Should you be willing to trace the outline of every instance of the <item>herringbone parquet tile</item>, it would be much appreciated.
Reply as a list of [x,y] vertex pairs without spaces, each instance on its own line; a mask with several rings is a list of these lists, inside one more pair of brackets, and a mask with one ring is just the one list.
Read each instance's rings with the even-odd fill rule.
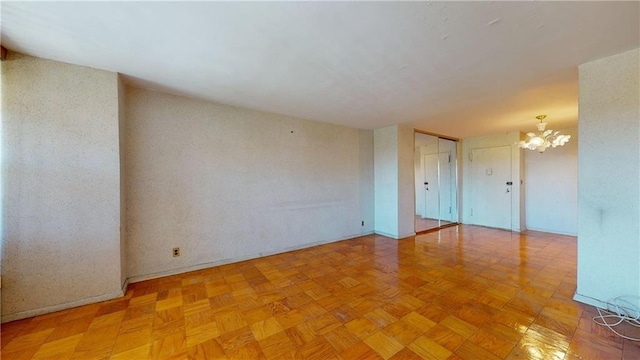
[[572,300],[576,284],[576,238],[533,232],[522,234],[470,226],[458,226],[400,241],[372,235],[263,258],[132,284],[122,298],[13,322],[2,325],[2,359],[364,359],[636,359],[640,359],[640,346],[624,341],[592,322],[593,309]]

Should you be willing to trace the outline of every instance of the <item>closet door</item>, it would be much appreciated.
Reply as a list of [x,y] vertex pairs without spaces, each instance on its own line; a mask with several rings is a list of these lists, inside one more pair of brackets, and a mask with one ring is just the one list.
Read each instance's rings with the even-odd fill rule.
[[446,224],[458,222],[458,208],[457,203],[458,199],[457,192],[457,141],[439,138],[439,149],[440,153],[439,158],[439,217],[441,226]]
[[419,133],[415,133],[415,180],[416,210],[415,231],[418,232],[435,228],[452,223],[458,223],[458,216],[457,153],[457,141],[450,140]]
[[419,232],[439,227],[440,209],[439,203],[438,156],[438,138],[434,136],[415,132],[414,140],[415,148],[414,156],[415,176],[415,231]]

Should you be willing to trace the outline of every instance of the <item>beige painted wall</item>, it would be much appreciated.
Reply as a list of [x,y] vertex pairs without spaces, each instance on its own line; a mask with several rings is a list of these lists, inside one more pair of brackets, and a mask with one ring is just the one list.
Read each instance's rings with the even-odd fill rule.
[[128,276],[127,269],[127,229],[126,225],[127,221],[126,204],[126,177],[125,166],[126,160],[125,156],[126,138],[126,86],[123,81],[121,76],[118,75],[118,120],[119,142],[119,165],[120,187],[120,259],[121,283],[123,290],[126,286]]
[[578,260],[577,269],[578,280],[575,300],[602,307],[604,302],[619,296],[630,296],[626,300],[640,307],[640,49],[627,52],[580,65],[579,78],[578,213]]
[[374,150],[375,232],[378,234],[398,239],[415,235],[414,220],[415,203],[414,184],[414,130],[408,127],[395,125],[374,130]]
[[118,120],[118,81],[117,74],[10,53],[8,60],[2,62],[2,176],[3,180],[2,283],[2,322],[113,297],[121,296],[120,239],[120,198]]
[[390,126],[374,130],[374,158],[375,220],[375,233],[395,238],[400,238],[398,227],[399,214],[398,183],[398,126]]
[[402,238],[415,235],[415,199],[414,176],[414,132],[413,128],[402,126],[398,126],[398,198],[399,202],[398,207],[398,236]]
[[[373,201],[373,132],[328,124],[297,119],[128,87],[126,102],[126,139],[128,272],[133,281],[312,245],[356,236],[372,232],[373,218],[370,205]],[[175,258],[170,254],[173,247],[181,247],[181,256]]]
[[544,153],[528,150],[522,150],[524,157],[525,176],[524,181],[526,229],[577,236],[577,221],[578,203],[577,199],[578,185],[577,171],[578,159],[578,128],[558,129],[554,128],[551,119],[549,128],[560,131],[562,134],[571,135],[570,141],[563,146],[547,149]]

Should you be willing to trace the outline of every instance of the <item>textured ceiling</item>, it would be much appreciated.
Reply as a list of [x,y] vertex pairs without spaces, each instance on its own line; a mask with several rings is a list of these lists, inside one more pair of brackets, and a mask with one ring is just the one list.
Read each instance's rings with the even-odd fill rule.
[[123,73],[128,84],[229,104],[308,119],[371,129],[394,124],[407,124],[423,130],[459,137],[534,129],[537,114],[546,113],[551,128],[558,129],[577,125],[577,65],[635,48],[640,47],[640,2],[181,2],[2,2],[2,44],[11,50],[34,56]]

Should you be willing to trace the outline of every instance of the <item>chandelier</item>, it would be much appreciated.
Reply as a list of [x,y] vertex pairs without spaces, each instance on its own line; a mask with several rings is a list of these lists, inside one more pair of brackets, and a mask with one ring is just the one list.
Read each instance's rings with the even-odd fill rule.
[[554,132],[552,129],[545,130],[547,124],[543,121],[546,117],[546,115],[540,115],[535,118],[541,121],[537,124],[538,134],[531,132],[527,133],[527,139],[518,143],[518,147],[532,150],[536,150],[542,154],[548,147],[553,147],[562,146],[570,140],[570,135],[560,135],[558,130]]

